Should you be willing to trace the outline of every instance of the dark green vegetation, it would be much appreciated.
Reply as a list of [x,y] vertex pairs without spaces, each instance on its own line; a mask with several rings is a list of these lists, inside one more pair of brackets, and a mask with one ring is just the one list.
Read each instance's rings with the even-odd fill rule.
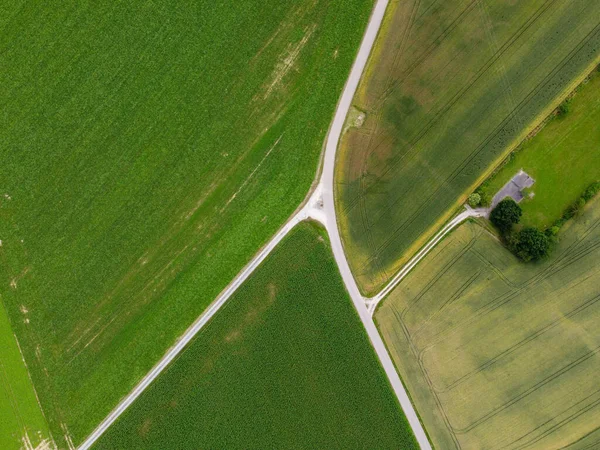
[[26,2],[21,0],[0,0],[0,181],[1,293],[22,347],[53,434],[63,448],[66,433],[78,444],[133,386],[303,200],[314,177],[323,140],[372,6],[372,0],[248,0],[231,2],[109,1]]
[[522,213],[520,206],[511,198],[505,198],[496,205],[490,214],[490,221],[503,233],[509,232],[515,224],[519,223]]
[[101,438],[97,445],[99,449],[236,448],[340,448],[417,449],[417,445],[342,283],[324,231],[311,224],[301,224],[279,246],[215,316],[171,366]]
[[512,236],[510,249],[523,261],[535,261],[547,256],[550,250],[550,239],[545,233],[534,227],[524,227]]
[[568,113],[559,115],[548,121],[532,138],[525,141],[520,148],[511,155],[499,171],[482,186],[482,190],[492,195],[500,189],[519,169],[523,169],[536,180],[531,189],[535,195],[531,198],[525,198],[520,204],[523,210],[522,223],[526,226],[534,226],[544,230],[558,227],[555,231],[579,210],[584,203],[594,196],[600,187],[600,97],[600,72],[597,68],[577,89],[569,102]]
[[[341,145],[336,184],[341,231],[352,269],[364,292],[375,293],[454,213],[476,186],[486,178],[497,164],[537,126],[589,72],[600,56],[600,2],[596,0],[476,0],[432,1],[407,0],[392,2],[365,77],[354,100],[354,106],[367,114],[363,127],[349,129]],[[577,107],[573,101],[565,120],[576,114]],[[573,200],[582,192],[588,180],[577,192]]]
[[4,450],[13,450],[38,447],[43,441],[47,442],[51,440],[47,423],[39,404],[30,378],[11,328],[6,312],[0,301],[0,447]]
[[534,227],[528,227],[517,229],[515,227],[520,221],[522,214],[522,210],[518,204],[511,198],[505,198],[496,205],[490,214],[490,220],[500,232],[503,239],[509,248],[523,261],[528,261],[537,260],[548,255],[551,241],[549,235]]
[[596,198],[583,208],[582,213],[566,224],[552,255],[534,264],[524,264],[502,246],[494,236],[477,223],[466,222],[451,233],[424,258],[390,294],[376,312],[376,322],[436,448],[445,450],[458,449],[517,449],[546,450],[550,449],[589,450],[600,448],[600,385],[597,380],[600,366],[600,199]]

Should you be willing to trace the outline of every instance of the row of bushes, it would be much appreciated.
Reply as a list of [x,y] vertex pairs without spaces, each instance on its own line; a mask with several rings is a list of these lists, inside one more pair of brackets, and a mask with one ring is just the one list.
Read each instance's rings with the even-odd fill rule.
[[549,228],[546,231],[549,236],[556,236],[563,225],[570,219],[578,215],[579,215],[586,203],[596,196],[600,191],[600,181],[591,184],[577,200],[569,207],[564,211],[562,216]]
[[600,180],[589,186],[578,200],[566,210],[561,217],[550,227],[544,231],[534,227],[527,227],[515,232],[515,227],[520,221],[522,214],[522,208],[511,198],[507,198],[498,203],[490,214],[490,220],[500,232],[508,248],[523,261],[530,261],[537,260],[546,256],[550,253],[553,244],[560,229],[567,221],[580,213],[585,205],[600,192]]

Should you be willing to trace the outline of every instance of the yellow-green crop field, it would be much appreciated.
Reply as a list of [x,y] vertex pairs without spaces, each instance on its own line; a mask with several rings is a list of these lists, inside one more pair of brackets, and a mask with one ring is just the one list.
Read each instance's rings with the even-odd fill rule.
[[597,380],[600,366],[600,200],[595,200],[587,206],[582,216],[572,220],[562,229],[560,242],[550,258],[535,264],[522,264],[479,223],[465,223],[440,243],[390,295],[376,312],[376,321],[396,365],[408,388],[436,448],[543,449],[568,447],[574,449],[596,448],[600,441],[600,385]]
[[363,291],[369,294],[376,292],[454,212],[470,192],[582,79],[598,60],[600,53],[600,3],[596,0],[536,0],[524,1],[502,0],[477,1],[473,0],[409,0],[391,2],[376,47],[354,101],[354,106],[367,115],[364,124],[347,132],[341,144],[336,179],[336,197],[342,237],[354,273]]

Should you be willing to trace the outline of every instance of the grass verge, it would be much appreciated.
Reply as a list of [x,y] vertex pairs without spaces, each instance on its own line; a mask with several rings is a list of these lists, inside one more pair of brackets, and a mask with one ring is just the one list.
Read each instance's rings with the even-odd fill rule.
[[16,339],[12,332],[11,326],[3,304],[0,299],[0,441],[3,449],[12,450],[41,447],[52,442],[49,428],[38,401],[27,367],[24,362]]

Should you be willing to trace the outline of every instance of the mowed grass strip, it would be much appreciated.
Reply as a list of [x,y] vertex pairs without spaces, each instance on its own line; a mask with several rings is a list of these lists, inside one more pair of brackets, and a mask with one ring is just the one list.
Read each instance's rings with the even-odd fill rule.
[[0,2],[0,104],[0,233],[2,261],[0,291],[20,341],[53,434],[62,447],[70,436],[77,445],[154,364],[300,204],[314,179],[322,144],[373,4],[371,0],[196,2],[174,3],[160,0],[151,2],[66,2],[60,6],[28,2]]
[[557,448],[596,448],[600,423],[600,391],[597,376],[600,366],[600,270],[600,199],[585,206],[583,214],[567,223],[561,232],[561,239],[551,257],[538,263],[522,263],[498,242],[497,238],[477,223],[465,223],[441,242],[403,281],[384,302],[375,315],[376,322],[436,448],[540,449]]
[[600,3],[594,0],[476,1],[472,0],[434,1],[411,0],[392,2],[364,77],[354,100],[355,107],[367,114],[363,127],[348,130],[341,144],[336,179],[336,196],[342,236],[352,268],[364,293],[374,294],[452,215],[466,197],[521,140],[578,84],[600,57]]
[[569,105],[569,111],[566,115],[555,117],[543,127],[541,131],[522,145],[493,177],[483,186],[490,194],[498,191],[518,170],[523,169],[535,179],[535,183],[529,191],[534,194],[532,198],[526,197],[520,204],[523,210],[522,225],[547,228],[560,218],[564,211],[576,201],[590,184],[600,180],[600,72],[597,68],[591,75],[589,80],[578,89]]
[[95,448],[310,448],[418,448],[410,429],[343,285],[324,230],[312,224],[301,224],[276,249],[199,334],[170,367],[101,438]]
[[24,448],[35,448],[52,442],[48,425],[36,397],[33,385],[19,349],[18,344],[12,332],[11,326],[5,309],[0,298],[0,443],[2,448],[8,450],[16,450]]

